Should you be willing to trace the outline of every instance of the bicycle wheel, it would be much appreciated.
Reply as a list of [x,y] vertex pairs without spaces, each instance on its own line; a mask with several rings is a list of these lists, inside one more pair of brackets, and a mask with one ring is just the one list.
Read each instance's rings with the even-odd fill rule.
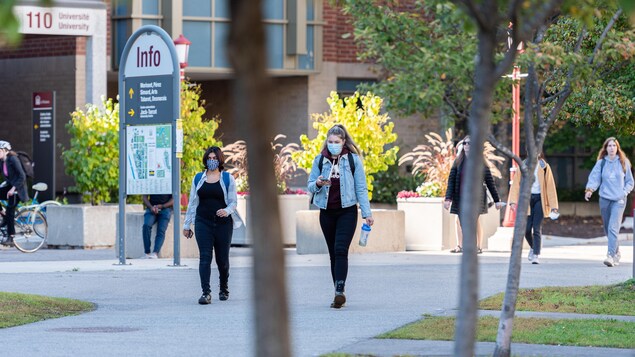
[[15,224],[16,234],[14,238],[14,243],[16,248],[21,251],[27,253],[35,252],[43,246],[46,240],[47,230],[47,223],[43,215],[39,211],[29,210],[23,210],[16,215]]

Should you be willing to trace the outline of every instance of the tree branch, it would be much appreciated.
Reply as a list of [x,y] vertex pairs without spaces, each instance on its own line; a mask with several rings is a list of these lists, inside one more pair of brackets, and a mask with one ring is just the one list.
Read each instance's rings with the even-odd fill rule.
[[476,6],[472,0],[454,0],[454,2],[460,2],[466,7],[469,14],[476,22],[478,27],[482,29],[486,29],[488,28],[486,19],[483,16],[483,12],[476,8]]
[[613,16],[605,28],[596,45],[592,55],[590,57],[588,61],[589,65],[593,63],[597,54],[601,48],[604,41],[608,34],[608,33],[615,23],[623,11],[620,7]]
[[468,118],[468,114],[459,110],[456,106],[450,99],[447,95],[444,94],[443,99],[448,105],[452,109],[453,113],[453,114],[462,119],[466,119]]
[[506,156],[510,158],[520,165],[522,161],[519,156],[515,155],[508,147],[504,145],[496,139],[496,137],[491,133],[489,133],[487,137],[487,141],[491,143],[493,147],[500,151]]

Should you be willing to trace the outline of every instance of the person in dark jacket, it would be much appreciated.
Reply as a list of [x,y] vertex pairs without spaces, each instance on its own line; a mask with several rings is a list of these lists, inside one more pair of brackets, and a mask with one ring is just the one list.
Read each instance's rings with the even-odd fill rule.
[[26,181],[26,174],[23,169],[20,161],[15,152],[11,151],[11,146],[9,142],[5,141],[0,141],[0,160],[2,163],[2,173],[8,183],[4,183],[0,189],[0,199],[7,199],[7,205],[3,225],[6,225],[8,238],[3,244],[9,246],[13,245],[13,239],[15,235],[15,211],[19,202],[25,202],[29,200]]
[[[458,144],[459,152],[454,162],[449,175],[444,204],[444,209],[450,209],[450,213],[459,215],[460,206],[461,186],[465,159],[469,157],[471,140],[468,135]],[[488,167],[485,165],[484,174],[483,198],[480,204],[479,210],[479,214],[486,214],[488,210],[487,196],[485,190],[488,189],[498,210],[502,207],[492,174]],[[462,252],[462,231],[460,222],[457,218],[457,234],[458,244],[456,248],[450,251],[453,253],[458,253]],[[480,223],[480,218],[477,221],[477,253],[482,254],[482,242],[483,232]]]

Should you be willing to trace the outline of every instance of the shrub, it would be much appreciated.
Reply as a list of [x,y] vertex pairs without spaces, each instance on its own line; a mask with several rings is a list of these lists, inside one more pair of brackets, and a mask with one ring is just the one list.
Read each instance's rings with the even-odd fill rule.
[[[277,189],[279,194],[302,194],[301,190],[289,190],[287,183],[297,175],[297,165],[291,158],[292,153],[298,150],[299,146],[295,143],[289,143],[285,145],[275,142],[286,137],[285,135],[278,134],[271,143],[271,147],[273,155],[273,162],[275,177],[276,175]],[[248,169],[247,146],[244,140],[240,140],[223,147],[227,169],[236,178],[237,190],[240,193],[248,193],[249,189],[248,178]]]
[[312,114],[313,128],[317,130],[317,136],[310,140],[306,134],[300,137],[302,149],[292,154],[293,159],[301,169],[310,172],[314,160],[320,153],[328,131],[335,123],[344,125],[361,150],[361,159],[364,166],[370,198],[372,198],[374,187],[373,183],[375,174],[386,170],[396,162],[396,154],[400,148],[396,147],[385,150],[386,145],[396,142],[397,136],[393,131],[394,125],[387,114],[380,114],[383,100],[379,97],[369,93],[361,95],[356,91],[352,96],[341,99],[336,92],[332,92],[327,101],[330,107],[330,113]]
[[102,96],[102,109],[94,104],[86,104],[85,111],[78,108],[71,113],[71,119],[65,126],[70,135],[70,147],[66,149],[60,145],[66,174],[75,178],[75,185],[69,188],[70,192],[81,193],[83,202],[90,202],[93,206],[105,202],[118,201],[119,177],[119,165],[117,165],[119,154],[119,104]]
[[385,171],[374,174],[375,179],[374,184],[375,188],[373,193],[372,202],[381,203],[390,203],[392,204],[396,203],[397,193],[402,190],[414,190],[417,186],[419,179],[409,174],[404,176],[399,173],[397,165],[392,165]]

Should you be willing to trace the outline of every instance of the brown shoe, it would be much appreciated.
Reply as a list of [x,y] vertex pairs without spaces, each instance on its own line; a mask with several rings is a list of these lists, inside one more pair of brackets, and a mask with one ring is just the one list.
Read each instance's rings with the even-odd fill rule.
[[339,309],[345,304],[346,300],[344,293],[336,293],[333,303],[331,304],[331,308]]

